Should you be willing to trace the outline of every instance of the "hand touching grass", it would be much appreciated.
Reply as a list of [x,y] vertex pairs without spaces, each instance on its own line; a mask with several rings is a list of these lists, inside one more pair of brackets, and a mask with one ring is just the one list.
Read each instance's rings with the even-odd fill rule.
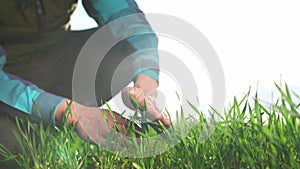
[[[140,74],[137,78],[134,84],[134,87],[130,87],[125,89],[123,100],[127,106],[132,109],[136,109],[136,105],[133,103],[135,99],[136,100],[141,108],[146,108],[147,114],[147,118],[151,121],[157,120],[161,122],[166,126],[170,126],[170,120],[163,110],[160,109],[156,102],[157,92],[158,82],[149,76],[144,74]],[[128,100],[132,100],[130,101],[128,103]]]
[[157,120],[161,122],[166,126],[170,126],[170,120],[163,110],[161,110],[158,106],[156,102],[156,91],[146,92],[145,93],[142,89],[135,87],[128,87],[130,88],[126,88],[127,96],[130,101],[131,99],[131,108],[135,108],[137,103],[132,103],[135,101],[139,103],[140,108],[145,109],[147,112],[146,116],[150,121],[154,121]]
[[[70,111],[70,115],[69,115],[67,120],[69,124],[75,125],[75,130],[78,135],[83,139],[93,144],[101,145],[101,146],[105,147],[109,146],[114,149],[118,149],[122,148],[127,141],[125,137],[128,127],[135,127],[135,130],[142,130],[135,124],[132,126],[130,125],[130,121],[126,119],[116,112],[98,108],[99,107],[92,107],[83,105],[73,101],[69,107]],[[69,111],[60,111],[67,109],[68,105],[67,101],[61,105],[56,114],[56,120],[62,123],[63,115]]]

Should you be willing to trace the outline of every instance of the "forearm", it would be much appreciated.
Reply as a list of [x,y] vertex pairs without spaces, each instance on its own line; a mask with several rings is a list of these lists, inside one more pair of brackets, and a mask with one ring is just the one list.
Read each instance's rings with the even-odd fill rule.
[[64,98],[54,95],[43,90],[39,88],[35,85],[29,82],[18,77],[3,71],[3,68],[6,61],[6,56],[3,49],[0,47],[0,89],[0,101],[20,111],[30,115],[31,119],[36,122],[41,121],[45,123],[51,124],[55,124],[54,113],[58,107],[58,105],[62,102]]

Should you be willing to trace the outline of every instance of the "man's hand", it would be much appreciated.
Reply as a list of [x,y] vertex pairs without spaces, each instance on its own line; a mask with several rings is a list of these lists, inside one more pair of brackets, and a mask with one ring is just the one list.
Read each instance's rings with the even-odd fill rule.
[[[145,92],[139,88],[131,87],[132,88],[127,88],[127,92],[130,96],[135,98],[137,100],[141,107],[147,106],[146,107],[148,120],[149,118],[151,121],[156,120],[160,121],[166,126],[170,126],[170,120],[163,110],[162,110],[157,106],[156,99],[155,100],[156,95],[155,93],[147,92]],[[135,106],[134,104],[133,106]]]
[[158,86],[158,85],[157,81],[147,75],[141,74],[137,77],[133,88],[129,88],[127,89],[127,93],[132,96],[139,102],[140,106],[144,106],[144,103],[146,103],[147,112],[151,119],[155,119],[160,121],[166,126],[170,126],[170,121],[168,117],[164,112],[164,111],[159,109],[156,102],[155,103],[156,94],[156,90]]
[[[129,126],[129,121],[117,113],[112,111],[111,113],[107,110],[96,107],[91,107],[83,105],[73,101],[70,107],[71,109],[71,116],[68,116],[68,124],[75,124],[75,129],[77,133],[81,138],[94,144],[100,145],[106,147],[107,143],[106,139],[109,137],[114,139],[108,144],[112,144],[111,148],[116,148],[120,141],[126,144],[127,140],[124,137]],[[66,102],[62,103],[58,110],[56,114],[56,120],[61,122],[68,104]],[[135,130],[141,131],[140,127],[135,124],[134,125]],[[122,147],[122,145],[119,146]]]

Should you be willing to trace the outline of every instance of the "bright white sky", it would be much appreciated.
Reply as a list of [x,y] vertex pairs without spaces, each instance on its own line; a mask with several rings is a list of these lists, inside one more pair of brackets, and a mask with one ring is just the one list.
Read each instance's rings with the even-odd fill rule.
[[[247,91],[250,85],[255,90],[258,82],[261,93],[261,97],[265,100],[271,100],[271,90],[276,90],[274,82],[280,83],[280,77],[289,84],[292,88],[300,93],[300,76],[298,76],[299,71],[300,49],[300,24],[299,20],[300,12],[300,1],[296,0],[253,0],[249,1],[233,0],[212,0],[208,1],[196,0],[137,0],[140,7],[145,13],[161,13],[175,16],[185,20],[198,28],[208,39],[216,51],[222,64],[225,73],[227,92],[227,103],[232,101],[234,95],[240,97]],[[94,22],[87,17],[80,4],[78,9],[73,17],[72,24],[73,29],[82,29],[96,26]],[[167,50],[176,50],[171,52],[187,55],[184,48],[179,44],[174,48],[177,43],[169,39],[160,37],[160,48]],[[202,96],[204,92],[205,98],[210,98],[210,91],[205,89],[210,89],[209,82],[203,79],[208,78],[202,75],[194,75],[198,78],[198,83],[208,88],[199,89],[199,96]],[[167,75],[160,82],[162,90],[167,88]],[[198,72],[203,71],[198,66]],[[187,66],[195,67],[192,64]]]

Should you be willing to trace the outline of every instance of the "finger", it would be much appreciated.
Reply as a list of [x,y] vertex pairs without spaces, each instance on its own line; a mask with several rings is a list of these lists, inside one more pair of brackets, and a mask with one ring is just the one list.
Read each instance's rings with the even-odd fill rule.
[[144,91],[140,89],[136,89],[135,92],[136,90],[136,98],[143,97],[145,96]]
[[168,116],[169,115],[167,115],[161,110],[156,107],[147,106],[147,113],[148,117],[151,121],[156,120],[161,121],[164,125],[169,127],[170,125],[170,120]]
[[126,129],[124,126],[125,122],[124,123],[124,118],[122,116],[115,112],[114,111],[110,112],[109,110],[104,110],[103,108],[102,112],[107,116],[108,124],[109,122],[109,127],[112,129],[114,129],[114,131],[118,131],[122,133],[123,134],[125,133]]
[[134,90],[134,87],[126,87],[125,89],[129,92],[130,91]]
[[[111,115],[107,115],[113,120],[111,121],[115,121],[113,122],[115,123],[110,126],[115,130],[119,131],[120,132],[124,135],[126,135],[126,134],[130,121],[119,114],[113,111],[113,113],[112,111],[114,117],[111,117]],[[141,132],[141,130],[138,125],[134,123],[134,127],[136,130],[140,130]]]
[[158,115],[157,120],[161,121],[165,126],[169,127],[170,125],[170,120],[167,116],[163,114],[163,111],[162,113]]
[[113,112],[115,117],[115,121],[116,121],[118,126],[118,130],[124,135],[126,134],[127,129],[128,119],[125,118],[119,114],[115,112]]
[[[128,132],[128,129],[133,128],[135,132],[136,131],[143,132],[142,131],[141,127],[132,121],[127,119],[123,117],[122,117],[118,119],[119,128],[120,128],[123,135],[124,135],[128,134],[125,132]],[[136,132],[136,137],[140,137],[140,135]]]
[[[135,91],[136,90],[132,90],[128,92],[128,97],[131,103],[131,105],[133,105],[135,110],[136,106],[139,106],[135,104],[138,104],[136,103],[140,104],[141,98],[142,100],[141,96],[141,92]],[[137,100],[137,103],[136,102]]]
[[111,114],[109,110],[104,109],[100,109],[100,111],[103,115],[105,120],[106,120],[108,126],[113,127],[114,125],[114,118]]
[[[118,114],[117,115],[118,117],[117,122],[118,120],[118,125],[120,129],[122,134],[125,135],[126,135],[129,130],[130,132],[130,129],[134,129],[132,130],[142,132],[142,130],[140,126],[135,123],[135,122],[125,118]],[[140,136],[136,131],[135,134],[136,132],[136,137],[140,137]]]
[[135,87],[132,91],[131,89],[129,93],[135,97],[137,99],[141,97],[144,97],[145,95],[144,91],[139,88],[137,88]]
[[137,93],[134,88],[130,87],[132,88],[127,88],[127,93],[133,95],[134,97]]

